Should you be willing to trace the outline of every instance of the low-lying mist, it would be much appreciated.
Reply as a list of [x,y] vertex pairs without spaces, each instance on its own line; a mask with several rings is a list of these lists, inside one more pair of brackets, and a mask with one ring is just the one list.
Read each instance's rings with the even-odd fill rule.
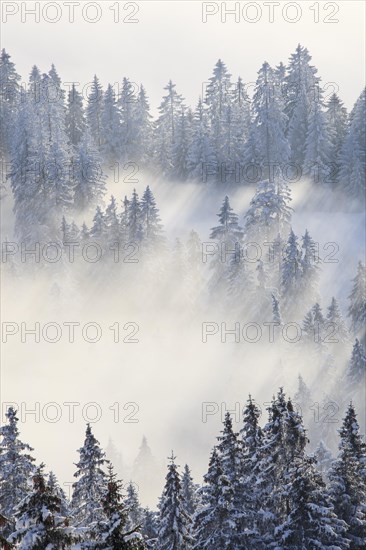
[[[241,225],[255,189],[250,188],[215,186],[191,183],[160,182],[148,174],[143,174],[136,183],[117,184],[110,178],[105,203],[112,193],[120,206],[125,195],[131,195],[133,188],[141,195],[146,185],[150,185],[156,200],[166,237],[165,245],[143,257],[137,252],[132,263],[123,261],[132,250],[122,250],[119,260],[89,262],[80,257],[72,264],[64,258],[60,262],[28,265],[19,261],[14,270],[4,263],[2,312],[3,326],[2,366],[2,422],[7,403],[17,403],[22,438],[35,448],[34,456],[58,475],[62,485],[72,483],[77,453],[83,442],[86,422],[91,422],[97,438],[106,449],[110,438],[122,457],[121,473],[126,483],[133,474],[133,463],[145,435],[157,463],[153,478],[140,487],[142,504],[155,506],[163,484],[166,460],[173,448],[179,465],[189,464],[198,482],[207,468],[208,458],[226,410],[232,411],[235,425],[240,430],[242,409],[250,392],[262,409],[262,421],[267,421],[266,407],[280,385],[295,400],[299,373],[313,394],[303,414],[313,449],[323,437],[334,452],[347,397],[340,386],[352,349],[352,336],[345,342],[329,343],[309,341],[302,337],[291,343],[296,327],[288,327],[287,341],[280,327],[275,327],[271,343],[271,328],[264,323],[273,323],[270,286],[265,291],[263,314],[257,314],[258,294],[233,300],[226,292],[209,284],[215,252],[200,258],[199,266],[193,273],[186,256],[190,231],[195,230],[204,244],[209,242],[210,229],[217,224],[217,215],[226,193]],[[346,320],[348,299],[358,260],[364,257],[363,214],[354,210],[345,212],[340,198],[326,204],[323,195],[304,180],[292,190],[292,228],[299,237],[308,229],[315,242],[319,244],[319,284],[316,294],[325,315],[332,297],[336,297]],[[7,210],[11,207],[10,198],[4,198],[3,234],[14,240]],[[302,326],[304,311],[295,312],[282,322]],[[261,246],[263,257],[247,263],[256,287],[258,259],[263,261],[266,250]],[[92,224],[93,213],[76,216],[76,223]],[[358,415],[364,430],[364,409]]]

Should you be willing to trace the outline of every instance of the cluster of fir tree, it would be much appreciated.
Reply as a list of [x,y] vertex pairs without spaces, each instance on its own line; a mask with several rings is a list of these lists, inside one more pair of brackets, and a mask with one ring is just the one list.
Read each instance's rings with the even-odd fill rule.
[[132,485],[129,486],[127,497],[123,494],[121,483],[114,474],[112,465],[105,458],[105,454],[93,434],[91,429],[88,425],[84,444],[79,450],[79,459],[75,476],[77,480],[73,485],[72,499],[68,500],[54,473],[45,474],[43,463],[37,468],[30,453],[34,450],[20,440],[16,412],[13,408],[8,408],[7,416],[8,423],[1,428],[0,482],[1,486],[0,508],[3,528],[2,535],[5,547],[23,550],[39,549],[58,550],[65,549],[82,550],[86,549],[103,550],[143,550],[145,546],[141,532],[141,524],[134,523],[133,504],[136,496]]
[[80,229],[74,221],[70,223],[63,217],[61,225],[61,240],[62,244],[77,243],[84,244],[88,242],[95,242],[99,244],[105,253],[113,251],[116,245],[121,246],[131,244],[142,247],[144,251],[152,251],[158,254],[161,250],[165,240],[159,213],[154,196],[149,186],[147,186],[140,200],[135,188],[129,200],[126,195],[122,203],[122,208],[120,212],[115,198],[112,194],[110,201],[105,210],[97,206],[91,227],[89,229],[84,222]]
[[[339,453],[327,472],[325,480],[318,470],[316,456],[306,454],[307,435],[300,417],[281,389],[268,408],[269,418],[263,428],[259,424],[260,411],[250,397],[245,411],[243,425],[239,434],[235,433],[230,415],[226,415],[223,430],[212,453],[204,486],[200,489],[201,503],[193,520],[194,548],[276,549],[321,548],[361,548],[365,543],[365,473],[364,469],[365,445],[361,439],[353,405],[348,408],[340,433]],[[362,480],[358,486],[357,479]]]
[[[315,375],[308,372],[305,378],[305,370],[300,360],[297,361],[298,367],[303,374],[298,376],[298,387],[294,397],[294,403],[301,414],[308,431],[311,442],[319,442],[333,452],[337,445],[337,429],[341,412],[347,407],[347,403],[352,402],[359,413],[361,430],[366,431],[366,413],[365,409],[366,397],[366,356],[364,348],[357,337],[350,351],[350,341],[346,347],[347,358],[339,360],[340,351],[336,344],[337,350],[330,349],[324,350],[321,345],[315,344],[313,348],[308,345],[304,350],[306,354],[306,361],[315,364]],[[285,377],[283,375],[278,378],[283,381]],[[286,363],[286,357],[282,355],[283,359]]]
[[95,75],[86,102],[73,84],[67,94],[54,66],[43,75],[35,65],[31,72],[28,86],[23,86],[8,53],[3,49],[0,60],[1,114],[1,153],[11,164],[9,176],[14,197],[16,221],[19,233],[26,240],[34,222],[39,226],[39,238],[47,231],[54,230],[54,214],[60,218],[74,208],[81,208],[97,202],[105,183],[103,171],[128,162],[154,169],[159,176],[183,180],[192,179],[221,181],[229,179],[252,184],[279,169],[294,182],[304,175],[327,189],[341,188],[350,197],[363,198],[366,159],[365,152],[365,90],[349,114],[336,94],[325,100],[320,80],[307,49],[299,45],[285,66],[282,62],[275,69],[265,62],[259,71],[252,101],[248,96],[245,85],[240,77],[235,84],[221,59],[216,64],[203,96],[199,100],[195,110],[189,109],[170,80],[155,121],[151,115],[145,89],[124,78],[117,92],[110,84],[105,91]]
[[[336,334],[341,342],[347,340],[347,330],[336,298],[330,306],[325,320],[321,311],[317,312],[321,298],[319,290],[319,282],[321,267],[325,265],[327,260],[324,253],[320,253],[320,245],[311,236],[307,228],[299,241],[291,226],[292,209],[289,205],[291,198],[288,186],[282,180],[266,181],[260,183],[243,218],[243,227],[239,221],[239,217],[231,207],[229,197],[225,197],[218,215],[218,224],[211,229],[210,238],[215,243],[215,247],[202,247],[201,259],[208,259],[209,273],[205,278],[210,291],[210,300],[217,306],[223,307],[240,314],[241,318],[262,321],[272,319],[280,324],[292,321],[303,322],[304,331],[311,337],[316,328],[325,335],[330,323],[336,324]],[[359,262],[349,298],[349,307],[348,314],[351,320],[350,332],[365,344],[366,296],[366,270],[363,263]]]
[[[277,179],[260,182],[240,225],[238,216],[231,207],[229,197],[225,197],[218,214],[218,224],[211,229],[210,238],[213,244],[208,246],[195,231],[191,231],[186,243],[177,238],[172,246],[164,232],[155,198],[148,185],[140,199],[135,189],[130,199],[125,196],[120,209],[113,195],[104,211],[98,204],[90,229],[84,223],[80,229],[75,222],[63,217],[57,235],[58,246],[66,248],[60,256],[69,264],[69,244],[79,245],[75,250],[80,253],[86,243],[97,243],[102,251],[101,259],[110,258],[112,262],[123,266],[124,262],[116,261],[116,249],[131,251],[131,245],[136,255],[140,280],[146,283],[149,275],[159,275],[152,278],[156,289],[160,279],[162,288],[173,286],[174,292],[196,302],[204,302],[209,294],[210,301],[252,320],[268,321],[272,318],[279,323],[304,319],[303,325],[305,332],[311,334],[315,326],[324,325],[323,315],[310,310],[321,298],[318,288],[320,269],[323,263],[318,244],[306,229],[300,243],[291,226],[292,211],[290,190],[283,180]],[[349,315],[351,319],[350,332],[365,345],[366,297],[366,275],[365,266],[359,262],[350,297]],[[337,324],[337,334],[345,341],[347,332],[336,300],[326,322]],[[14,275],[21,275],[28,265],[15,256],[7,255],[4,266]],[[146,269],[143,261],[148,257],[150,269]],[[108,269],[106,276],[111,277],[112,270]],[[99,278],[93,277],[94,284],[98,284]],[[46,263],[37,264],[40,268]],[[56,262],[54,269],[60,267]]]
[[366,545],[366,446],[361,436],[354,405],[348,405],[339,433],[339,451],[335,458],[327,456],[321,444],[315,454],[307,454],[306,447],[308,441],[302,418],[281,388],[268,406],[268,422],[260,426],[261,411],[250,395],[243,413],[243,423],[239,433],[235,433],[230,413],[226,414],[222,431],[211,454],[208,470],[200,487],[194,483],[188,466],[180,473],[172,453],[163,492],[156,512],[141,507],[136,491],[130,485],[127,498],[122,495],[120,484],[109,464],[107,474],[104,454],[88,425],[77,468],[72,498],[69,502],[53,474],[44,475],[44,466],[35,467],[30,447],[19,440],[16,412],[10,408],[7,413],[8,423],[1,430],[1,518],[3,547],[27,550],[50,549],[71,549],[128,550],[149,548],[156,550],[200,550],[216,548],[237,550],[270,548],[288,550],[318,548],[361,550]]

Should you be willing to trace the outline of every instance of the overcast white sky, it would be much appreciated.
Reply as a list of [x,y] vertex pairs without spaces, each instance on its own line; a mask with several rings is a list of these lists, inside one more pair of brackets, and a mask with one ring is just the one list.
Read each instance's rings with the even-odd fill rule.
[[[365,45],[365,5],[363,1],[313,2],[240,2],[240,21],[236,23],[233,15],[227,17],[226,22],[222,22],[222,12],[209,16],[206,23],[202,22],[202,1],[151,1],[135,2],[139,11],[133,16],[134,6],[127,2],[119,2],[119,22],[114,22],[117,2],[99,1],[100,20],[94,24],[83,20],[82,10],[88,2],[74,2],[74,23],[68,21],[71,8],[62,1],[58,2],[58,14],[54,2],[39,2],[40,22],[36,23],[33,15],[27,15],[26,9],[34,9],[36,2],[8,2],[4,0],[2,10],[2,44],[10,53],[18,71],[24,79],[28,76],[32,65],[36,64],[45,72],[53,62],[64,82],[74,81],[86,84],[96,72],[104,85],[116,82],[127,76],[134,82],[145,84],[153,110],[160,102],[164,87],[170,78],[176,83],[177,89],[186,99],[188,104],[194,105],[218,58],[223,58],[234,77],[241,75],[245,82],[255,81],[257,71],[264,60],[276,65],[281,59],[285,63],[299,42],[307,46],[324,82],[334,82],[349,109],[364,87]],[[89,19],[97,17],[96,7],[90,6],[84,12]],[[210,9],[219,9],[221,2],[212,2]],[[274,23],[269,23],[270,9],[274,9]],[[139,23],[122,22],[130,16]],[[289,23],[284,17],[293,20],[298,16],[299,22]],[[319,22],[315,23],[317,5],[319,10]],[[235,2],[226,2],[227,8],[233,8]],[[53,23],[45,21],[59,17],[60,21]],[[339,23],[323,22],[327,18]],[[255,23],[250,23],[256,16],[260,19]],[[329,95],[334,89],[329,86]]]

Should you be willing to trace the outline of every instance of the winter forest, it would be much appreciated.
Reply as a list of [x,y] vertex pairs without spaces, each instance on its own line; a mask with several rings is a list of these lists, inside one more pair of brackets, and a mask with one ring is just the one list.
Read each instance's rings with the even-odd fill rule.
[[[2,371],[2,426],[0,430],[0,547],[6,550],[305,550],[309,549],[360,550],[366,547],[366,282],[364,226],[366,166],[366,89],[360,90],[356,103],[348,111],[339,95],[325,88],[307,48],[299,44],[293,53],[274,66],[263,62],[251,87],[243,77],[234,78],[221,58],[202,78],[208,79],[195,104],[189,107],[172,79],[165,85],[159,107],[150,106],[148,89],[116,73],[116,83],[103,86],[96,74],[82,91],[55,68],[32,66],[28,75],[19,76],[12,56],[3,48],[0,58],[0,152],[2,160],[1,221],[1,259],[3,302],[2,342],[7,365]],[[75,424],[24,420],[23,403],[65,403],[75,399],[95,402],[107,411],[100,422],[79,417]],[[134,402],[139,420],[112,423],[111,402]],[[79,326],[92,321],[102,330],[98,341],[84,335]],[[132,453],[142,441],[136,459]]]

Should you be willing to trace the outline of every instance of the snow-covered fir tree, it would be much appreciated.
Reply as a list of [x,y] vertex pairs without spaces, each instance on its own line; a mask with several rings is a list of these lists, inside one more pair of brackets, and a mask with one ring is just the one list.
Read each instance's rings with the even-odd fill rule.
[[84,221],[84,223],[82,225],[80,233],[80,240],[82,243],[86,243],[89,240],[90,234],[89,230],[87,226]]
[[86,116],[88,127],[98,150],[100,150],[102,144],[101,127],[101,117],[103,105],[103,91],[100,82],[95,74],[92,84],[89,95],[88,95],[86,111]]
[[189,113],[186,112],[184,107],[182,105],[181,111],[176,124],[174,144],[172,150],[172,175],[173,177],[183,181],[187,179],[189,171],[189,147],[191,140],[192,127],[189,117]]
[[101,503],[101,499],[105,492],[106,486],[106,475],[104,467],[106,463],[105,454],[100,447],[99,443],[93,434],[90,425],[87,424],[85,440],[83,446],[78,450],[79,454],[79,460],[76,464],[77,469],[74,475],[77,479],[73,486],[71,505],[74,526],[80,529],[77,531],[88,538],[92,538],[95,530],[98,523],[104,519],[104,513]]
[[243,168],[245,144],[248,139],[252,121],[251,108],[251,103],[243,82],[241,78],[239,77],[233,90],[231,104],[232,122],[231,141],[231,156],[233,164],[234,164],[233,169],[238,168],[234,165],[238,163],[241,170]]
[[129,228],[128,230],[129,222],[129,208],[130,202],[127,197],[128,196],[125,196],[122,202],[122,209],[119,215],[120,233],[120,238],[121,242],[125,244],[129,241]]
[[257,526],[257,511],[260,507],[260,503],[258,499],[259,493],[250,489],[256,484],[256,480],[254,472],[254,467],[259,459],[259,452],[263,443],[263,432],[259,422],[261,412],[250,394],[243,412],[243,424],[240,433],[240,437],[242,444],[241,469],[240,473],[241,477],[240,483],[242,488],[241,504],[242,508],[242,515],[240,529],[246,534],[243,538],[243,544],[254,547],[261,548],[263,541]]
[[[13,144],[12,164],[10,175],[15,204],[14,208],[16,215],[16,229],[23,238],[30,241],[51,239],[56,237],[62,216],[72,205],[74,185],[71,170],[72,153],[65,127],[65,109],[62,90],[58,87],[59,78],[54,70],[40,76],[38,69],[34,67],[30,79],[29,92],[22,92],[22,96],[16,133]],[[38,94],[36,100],[33,94]]]
[[66,126],[66,133],[71,144],[76,147],[78,145],[85,130],[86,122],[82,96],[76,89],[75,84],[73,84],[68,94],[67,103],[65,124]]
[[144,513],[142,529],[142,532],[147,548],[152,549],[155,547],[156,541],[158,534],[158,513],[147,508],[142,512]]
[[141,240],[143,235],[143,231],[141,211],[141,202],[139,198],[138,194],[134,188],[131,199],[128,204],[128,234],[129,242],[134,243],[139,243]]
[[340,156],[342,148],[348,129],[348,116],[347,111],[337,94],[332,94],[327,104],[326,117],[328,130],[329,146],[329,158],[330,162],[329,171],[329,175],[331,175],[331,182],[334,187],[338,184],[340,164]]
[[69,517],[71,515],[70,504],[63,489],[62,489],[54,472],[50,471],[47,480],[47,486],[50,490],[52,494],[59,498],[59,506],[61,515],[65,517]]
[[143,522],[143,509],[140,503],[137,489],[134,483],[130,482],[127,487],[126,492],[126,496],[125,503],[127,511],[128,516],[127,523],[128,527],[136,526],[141,527]]
[[366,382],[366,356],[365,351],[361,343],[356,339],[352,350],[352,354],[346,372],[346,379],[347,397],[351,398],[356,396],[358,392],[364,393]]
[[101,157],[96,146],[89,130],[86,129],[77,147],[75,155],[74,178],[75,182],[74,197],[74,208],[78,211],[86,211],[94,208],[102,199],[106,191],[105,187],[106,177],[102,169],[102,164]]
[[331,145],[329,137],[329,132],[326,115],[324,108],[321,89],[318,86],[314,88],[314,98],[311,104],[308,115],[307,128],[307,135],[305,145],[305,149],[303,171],[304,175],[310,176],[316,184],[323,184],[332,187],[336,185],[336,176],[331,163]]
[[210,128],[210,136],[211,146],[215,156],[215,161],[220,167],[221,163],[228,164],[231,159],[230,151],[228,148],[230,141],[230,137],[229,133],[231,129],[229,122],[232,121],[228,115],[231,106],[233,89],[232,88],[231,77],[225,64],[219,59],[214,68],[212,77],[209,80],[206,89],[206,94],[204,100],[206,106]]
[[245,474],[248,475],[251,473],[251,469],[250,465],[255,457],[263,442],[263,431],[259,424],[259,420],[261,415],[261,411],[250,394],[243,412],[243,425],[240,431],[240,435],[243,443],[243,466]]
[[197,509],[198,500],[197,497],[197,492],[198,486],[194,483],[189,466],[186,464],[184,467],[183,473],[181,477],[182,490],[182,494],[184,506],[187,513],[192,519]]
[[287,67],[281,62],[276,66],[274,70],[275,80],[275,85],[276,85],[278,89],[278,93],[281,93],[284,99],[286,96],[286,83]]
[[223,203],[218,214],[219,224],[211,229],[210,239],[217,241],[218,249],[210,265],[213,272],[210,281],[211,287],[218,291],[221,288],[225,288],[227,284],[230,261],[233,257],[238,258],[238,254],[243,235],[243,231],[239,224],[237,215],[230,205],[229,197],[225,196]]
[[283,97],[276,85],[276,81],[274,71],[266,61],[258,73],[253,101],[253,108],[255,116],[255,139],[257,140],[256,151],[258,155],[257,162],[261,168],[265,178],[269,178],[273,182],[274,172],[278,171],[278,166],[286,165],[289,159],[290,152],[286,134],[287,117],[284,111]]
[[110,167],[117,161],[119,160],[121,152],[121,124],[120,115],[114,90],[110,84],[109,84],[104,94],[100,120],[100,128],[101,152],[105,163]]
[[350,404],[344,418],[340,433],[339,453],[329,472],[330,486],[329,492],[337,516],[347,524],[347,538],[350,542],[350,547],[356,550],[363,548],[366,543],[366,475],[365,471],[366,453],[366,446],[359,432],[359,427],[354,407]]
[[280,309],[280,305],[279,301],[274,294],[271,295],[272,299],[272,321],[280,326],[282,325],[282,319]]
[[168,472],[164,489],[160,504],[160,515],[159,530],[156,545],[156,550],[191,550],[193,542],[191,534],[191,519],[184,508],[181,481],[173,453],[172,453],[168,467]]
[[255,286],[252,272],[246,260],[241,252],[240,247],[235,246],[235,252],[230,254],[228,264],[226,271],[227,300],[229,307],[243,311],[249,311],[252,307],[255,294]]
[[301,252],[298,243],[298,239],[292,229],[291,230],[283,256],[281,278],[282,276],[281,285],[281,291],[283,298],[283,303],[286,308],[286,311],[289,316],[293,313],[296,307],[296,303],[295,296],[298,296],[302,283],[301,278],[302,273],[301,258]]
[[313,311],[311,308],[306,314],[303,320],[302,327],[302,331],[304,335],[304,339],[306,343],[315,342],[315,325]]
[[23,92],[17,117],[11,152],[11,164],[9,174],[14,201],[15,229],[16,234],[22,242],[43,241],[46,237],[46,230],[45,226],[46,210],[44,200],[43,182],[40,171],[40,164],[44,150],[40,145],[41,141],[40,125],[38,123],[38,112],[35,102],[31,101],[30,94]]
[[119,220],[117,210],[117,203],[115,197],[112,195],[109,203],[106,209],[104,217],[104,221],[106,228],[106,239],[111,248],[119,243],[120,237],[120,231]]
[[287,505],[287,513],[284,521],[277,526],[275,532],[275,537],[277,544],[276,548],[287,550],[318,548],[333,550],[348,549],[348,542],[346,538],[346,525],[344,521],[338,519],[325,489],[325,484],[315,466],[313,457],[296,457],[288,472],[284,489]]
[[302,238],[301,246],[302,250],[301,267],[301,290],[303,306],[307,308],[317,299],[318,295],[319,269],[320,271],[319,265],[320,261],[319,256],[318,246],[310,235],[307,228],[304,235]]
[[199,493],[201,504],[194,519],[194,537],[195,539],[194,550],[209,550],[213,548],[219,548],[225,550],[235,548],[232,543],[233,526],[235,529],[235,524],[231,511],[232,490],[229,479],[224,475],[220,458],[216,447],[214,447],[211,455],[207,474],[204,477],[204,484]]
[[338,342],[343,343],[347,342],[349,339],[348,330],[344,320],[338,303],[335,297],[332,297],[331,302],[328,308],[326,316],[326,322],[332,327],[334,327],[334,337]]
[[93,223],[89,233],[91,238],[98,241],[103,244],[104,244],[107,237],[107,225],[105,215],[100,206],[97,206],[95,214],[93,218]]
[[351,113],[350,118],[349,130],[343,144],[340,155],[339,185],[349,197],[363,200],[365,195],[366,167],[366,154],[365,150],[366,136],[366,132],[364,122],[366,115],[366,87],[358,99]]
[[242,468],[242,449],[241,440],[233,430],[232,421],[230,413],[226,413],[222,431],[218,439],[217,450],[219,455],[223,473],[229,483],[230,491],[230,497],[228,501],[232,531],[230,538],[230,543],[232,547],[238,549],[243,547],[246,543],[248,533],[246,533],[247,511],[243,506],[243,492],[241,480]]
[[16,517],[16,527],[9,540],[16,543],[16,547],[20,550],[37,550],[41,549],[54,550],[65,550],[69,548],[73,540],[73,529],[69,524],[69,520],[61,515],[61,500],[59,496],[53,492],[51,488],[46,484],[43,472],[43,465],[41,465],[33,475],[33,491],[22,500],[15,513]]
[[220,211],[217,215],[219,219],[219,225],[215,226],[211,230],[210,238],[222,242],[234,243],[241,239],[243,234],[242,228],[239,226],[237,213],[235,213],[230,205],[229,198],[228,196],[225,196],[223,203],[220,209]]
[[351,330],[352,334],[359,338],[365,348],[366,340],[366,266],[360,261],[357,267],[357,272],[352,282],[353,282],[352,290],[349,296],[349,300],[350,302],[348,312],[351,322]]
[[30,493],[31,487],[31,477],[35,471],[34,460],[30,453],[34,450],[27,444],[22,442],[19,438],[18,420],[17,413],[13,407],[9,407],[6,413],[7,423],[0,428],[0,434],[1,438],[0,445],[0,509],[9,520],[9,524],[5,527],[5,533],[9,533],[14,525],[15,509]]
[[48,73],[53,82],[55,87],[59,93],[58,92],[57,94],[55,89],[55,94],[53,96],[56,100],[56,98],[60,100],[63,102],[65,98],[65,94],[64,90],[61,89],[61,85],[62,81],[60,77],[57,72],[55,65],[52,62],[51,68]]
[[328,478],[327,475],[333,461],[333,457],[331,452],[322,440],[321,440],[317,446],[314,455],[316,461],[315,464],[325,482]]
[[290,190],[285,182],[277,179],[273,181],[267,180],[259,182],[254,196],[250,203],[249,208],[245,215],[244,221],[245,221],[244,227],[245,239],[250,242],[253,241],[261,243],[268,242],[272,242],[280,234],[286,238],[290,230],[291,214],[292,210],[289,204],[291,200]]
[[[296,164],[297,170],[302,171],[303,165],[305,158],[305,150],[304,146],[308,135],[310,113],[317,96],[317,92],[319,84],[319,79],[316,68],[310,65],[311,57],[307,49],[298,44],[295,53],[291,55],[287,68],[287,74],[285,78],[286,86],[286,99],[285,112],[288,118],[288,126],[287,133],[291,154],[291,161]],[[310,149],[308,152],[308,158],[310,158]]]
[[188,164],[190,177],[205,182],[213,173],[216,177],[217,168],[216,159],[210,138],[210,134],[208,116],[201,98],[200,98],[194,114],[192,126],[192,135],[189,150]]
[[317,301],[312,308],[313,318],[315,330],[315,342],[318,342],[322,340],[323,336],[324,327],[325,323],[325,319],[320,305]]
[[170,175],[173,165],[173,153],[176,141],[176,136],[178,122],[182,112],[183,102],[182,96],[177,93],[175,84],[170,80],[165,88],[167,95],[163,97],[159,110],[159,115],[155,123],[154,132],[155,156],[160,172],[164,175]]
[[273,241],[267,244],[268,247],[265,255],[264,256],[264,261],[268,268],[267,272],[269,275],[269,284],[273,289],[277,289],[278,294],[281,288],[281,281],[283,262],[283,252],[286,246],[287,240],[287,235],[283,237],[278,233],[273,240]]
[[30,95],[34,102],[34,103],[38,103],[40,100],[40,88],[41,74],[39,69],[37,65],[33,65],[32,69],[29,76],[29,91]]
[[150,107],[145,89],[141,84],[134,108],[133,117],[135,130],[134,137],[134,150],[135,160],[143,165],[147,165],[151,162],[153,147],[152,139],[153,133],[153,127],[152,116],[150,113]]
[[2,49],[0,56],[0,143],[0,156],[5,159],[9,156],[11,149],[11,137],[13,134],[12,129],[16,121],[17,111],[20,99],[20,87],[19,83],[20,77],[16,71],[14,63],[10,60],[11,56],[7,53],[5,49]]
[[143,550],[146,548],[141,535],[139,526],[128,526],[128,509],[126,501],[123,497],[121,489],[121,483],[113,472],[113,468],[110,464],[108,474],[106,490],[101,499],[101,502],[105,518],[99,523],[95,537],[95,541],[89,546],[95,550]]
[[305,382],[302,376],[299,373],[298,378],[298,385],[296,393],[294,395],[294,404],[297,408],[303,418],[306,419],[309,417],[310,410],[312,405],[314,401],[312,397],[311,391]]
[[121,131],[121,157],[122,162],[131,162],[135,160],[134,155],[135,125],[134,116],[135,102],[136,104],[135,86],[128,78],[123,77],[121,93],[118,102],[120,115]]
[[263,430],[263,442],[258,454],[258,458],[254,472],[257,477],[258,497],[261,503],[261,509],[257,519],[258,528],[264,543],[268,545],[272,544],[274,540],[276,527],[285,519],[287,511],[287,498],[283,482],[295,457],[304,455],[304,451],[307,439],[300,415],[295,412],[290,400],[286,401],[286,397],[281,387],[268,409],[269,419]]
[[[40,105],[39,120],[40,124],[41,142],[44,147],[44,156],[41,160],[44,196],[46,201],[47,211],[47,225],[51,236],[55,235],[55,230],[59,225],[62,215],[70,210],[73,203],[74,182],[70,173],[72,154],[66,131],[65,120],[65,109],[62,91],[59,87],[59,78],[54,69],[53,76],[43,74],[41,82],[41,91],[43,100]],[[54,91],[55,97],[50,97],[50,89]]]
[[158,247],[162,244],[163,236],[163,230],[158,210],[154,196],[149,186],[147,186],[143,194],[140,205],[141,209],[141,222],[144,241],[144,245],[149,248],[153,248],[156,253]]
[[[73,181],[70,173],[71,159],[71,152],[65,128],[65,111],[62,97],[56,88],[56,97],[48,98],[49,90],[57,86],[50,76],[45,74],[41,77],[36,67],[31,74],[29,92],[22,92],[13,144],[10,173],[11,185],[14,197],[14,205],[16,232],[26,242],[43,241],[55,238],[61,221],[62,215],[71,208],[73,196]],[[40,94],[37,101],[33,96],[34,92]],[[38,92],[34,91],[37,86]]]

